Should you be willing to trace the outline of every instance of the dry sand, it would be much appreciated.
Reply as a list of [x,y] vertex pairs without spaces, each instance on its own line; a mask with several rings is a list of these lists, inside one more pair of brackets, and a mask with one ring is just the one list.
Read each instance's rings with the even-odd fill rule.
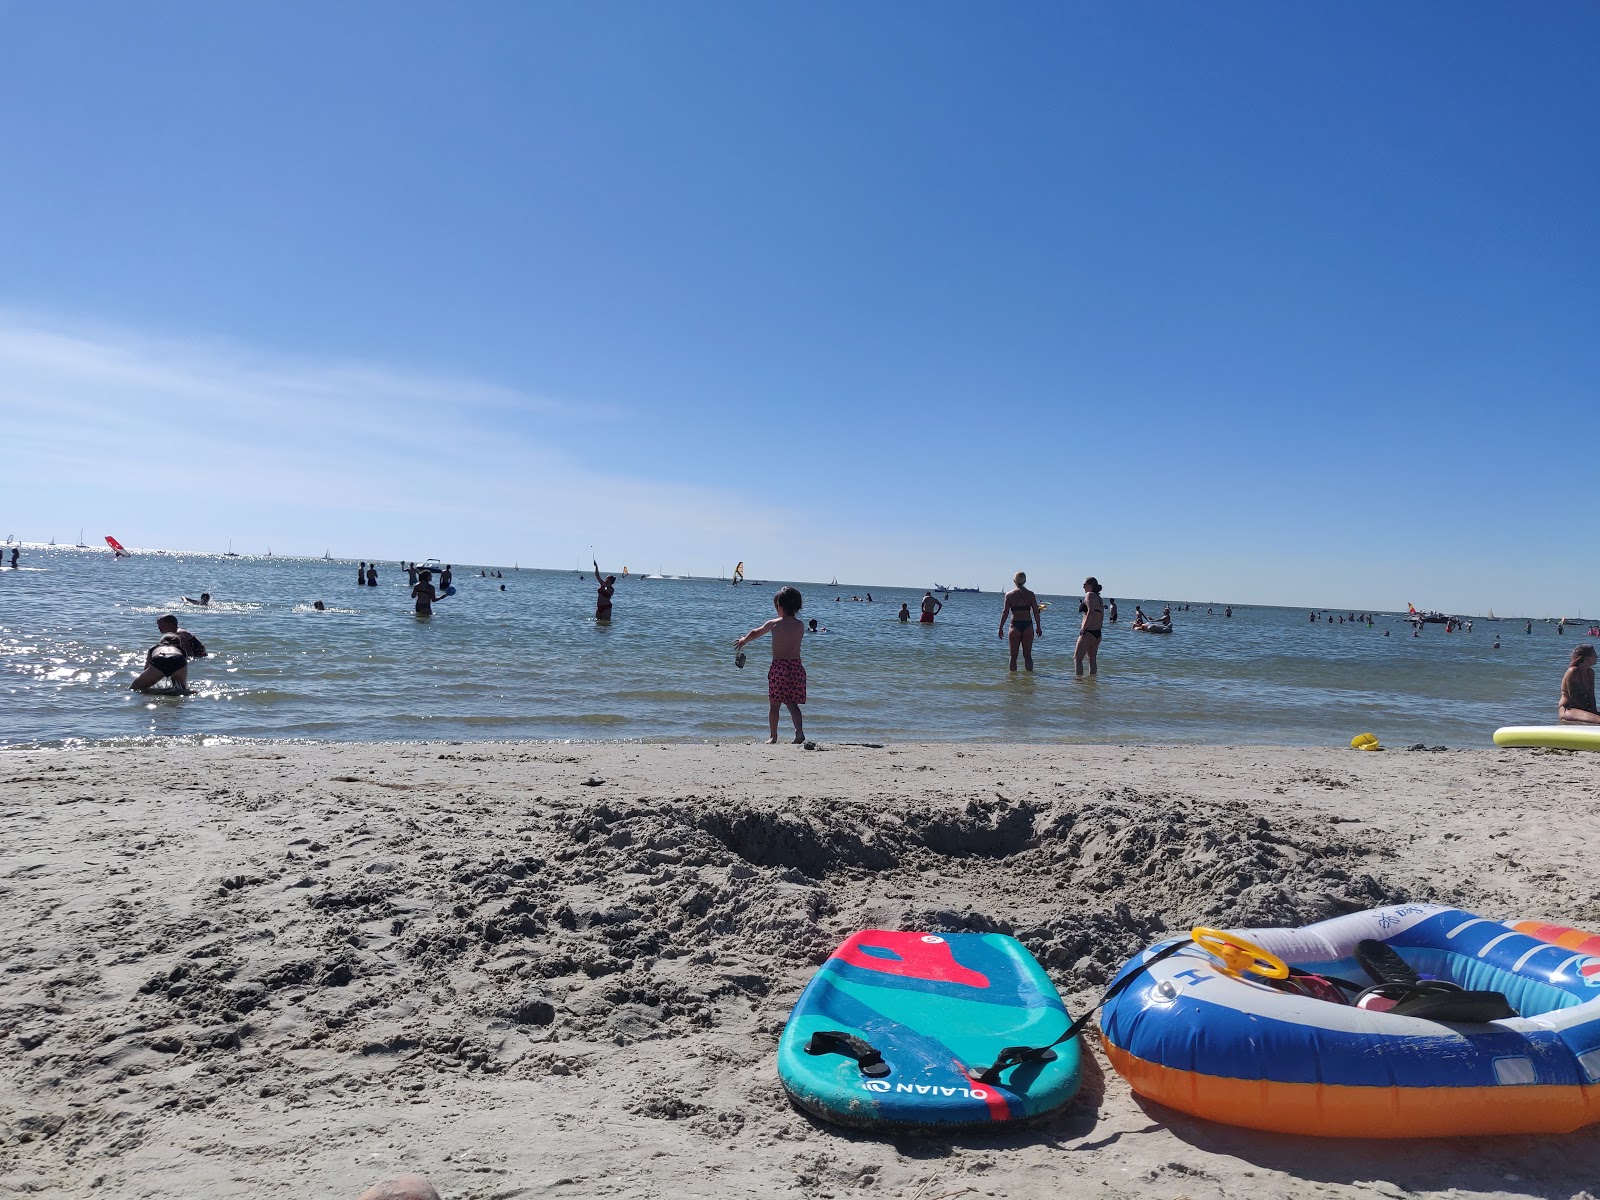
[[1594,874],[1596,757],[1496,750],[1385,754],[1270,748],[1059,748],[994,746],[318,745],[250,745],[0,753],[0,1194],[115,1197],[354,1196],[374,1181],[411,1169],[428,1174],[446,1200],[528,1197],[969,1197],[1540,1196],[1600,1195],[1600,1133],[1400,1144],[1319,1141],[1235,1131],[1142,1104],[1095,1053],[1080,1100],[1050,1124],[1005,1135],[922,1141],[869,1139],[816,1124],[789,1107],[774,1075],[774,1042],[799,989],[842,935],[863,926],[1012,931],[1035,952],[1078,1012],[1129,953],[1189,924],[1293,924],[1379,903],[1431,898],[1501,917],[1543,917],[1600,927]]

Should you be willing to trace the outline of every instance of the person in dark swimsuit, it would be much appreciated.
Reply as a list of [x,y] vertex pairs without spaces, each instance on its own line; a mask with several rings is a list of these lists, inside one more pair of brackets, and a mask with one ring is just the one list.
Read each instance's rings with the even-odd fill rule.
[[166,633],[147,653],[144,670],[130,685],[130,690],[147,692],[164,680],[171,679],[174,692],[185,693],[189,690],[187,686],[187,657],[180,647],[180,639],[176,633]]
[[1600,725],[1600,710],[1597,710],[1594,667],[1597,656],[1596,648],[1589,643],[1575,647],[1571,655],[1569,667],[1563,676],[1558,707],[1558,720],[1562,723],[1590,725]]
[[1082,676],[1084,672],[1084,663],[1087,658],[1090,676],[1097,675],[1097,655],[1102,635],[1104,609],[1101,597],[1101,586],[1093,576],[1084,581],[1085,598],[1080,603],[1080,612],[1083,616],[1074,653],[1075,675]]
[[367,569],[365,578],[366,586],[373,587],[377,587],[378,579],[375,564],[370,564]]
[[[606,576],[597,588],[597,595],[595,617],[597,621],[611,621],[613,604],[612,600],[615,590],[616,576]],[[597,560],[593,560],[596,579],[601,580]]]
[[1032,646],[1036,636],[1042,637],[1042,618],[1037,596],[1026,587],[1026,573],[1018,571],[1014,577],[1014,588],[1005,594],[998,637],[1007,638],[1006,620],[1010,619],[1009,642],[1010,657],[1008,670],[1016,672],[1019,649],[1023,656],[1026,670],[1033,671]]
[[367,565],[365,561],[361,561],[358,567],[357,578],[357,586],[364,586],[366,581],[366,573]]
[[415,600],[415,615],[420,616],[432,616],[432,603],[439,597],[432,582],[432,572],[424,568],[419,573],[419,581],[412,589],[410,594]]

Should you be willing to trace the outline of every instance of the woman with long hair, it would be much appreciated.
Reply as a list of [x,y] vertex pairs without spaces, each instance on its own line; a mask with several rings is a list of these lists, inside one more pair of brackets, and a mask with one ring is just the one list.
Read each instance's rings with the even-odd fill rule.
[[1105,613],[1101,595],[1101,586],[1095,577],[1088,577],[1083,585],[1085,595],[1080,604],[1082,619],[1074,653],[1075,674],[1082,677],[1084,671],[1084,664],[1087,659],[1090,676],[1097,675],[1097,655],[1100,644]]

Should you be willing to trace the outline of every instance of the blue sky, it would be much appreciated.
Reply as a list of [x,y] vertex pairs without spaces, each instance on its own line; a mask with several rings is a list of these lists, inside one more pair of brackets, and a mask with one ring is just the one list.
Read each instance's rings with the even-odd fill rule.
[[56,5],[0,2],[0,525],[24,537],[113,532],[132,545],[245,549],[568,565],[595,546],[607,566],[710,574],[743,558],[756,577],[997,586],[1018,566],[1051,591],[1097,573],[1111,592],[1285,603],[1553,612],[1600,609],[1590,439],[1600,414],[1600,10],[1591,5],[545,4]]

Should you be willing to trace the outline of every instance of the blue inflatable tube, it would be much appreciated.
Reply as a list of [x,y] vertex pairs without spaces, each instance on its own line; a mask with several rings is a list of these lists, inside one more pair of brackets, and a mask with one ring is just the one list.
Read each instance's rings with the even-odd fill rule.
[[1117,977],[1143,972],[1105,1007],[1100,1020],[1109,1059],[1139,1094],[1182,1111],[1244,1127],[1325,1136],[1402,1137],[1571,1131],[1600,1120],[1600,960],[1461,910],[1419,903],[1352,914],[1299,929],[1242,929],[1235,934],[1305,971],[1359,980],[1365,977],[1353,954],[1357,943],[1370,938],[1387,944],[1418,972],[1471,990],[1501,992],[1517,1016],[1475,1024],[1444,1022],[1324,1001],[1274,988],[1265,980],[1235,974],[1194,944],[1146,967],[1164,942],[1129,960]]

